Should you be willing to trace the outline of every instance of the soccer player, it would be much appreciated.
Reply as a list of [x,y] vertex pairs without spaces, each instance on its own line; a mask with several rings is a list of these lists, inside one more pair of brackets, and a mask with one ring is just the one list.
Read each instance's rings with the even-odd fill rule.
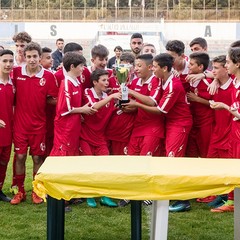
[[[45,158],[50,155],[51,150],[53,146],[54,127],[54,120],[56,112],[56,104],[52,104],[52,103],[46,105],[46,126],[47,130],[46,135],[46,145]],[[51,53],[53,51],[49,48],[47,47],[43,47],[45,48],[42,48],[42,54],[41,58],[40,63],[43,67],[44,68],[48,70],[53,72],[55,70],[51,70],[53,65],[53,61]]]
[[0,201],[9,202],[12,200],[2,192],[2,189],[6,175],[7,167],[10,158],[12,143],[13,119],[13,110],[14,100],[15,88],[10,77],[10,74],[13,68],[14,62],[14,55],[12,51],[7,49],[0,51]]
[[25,64],[26,60],[25,59],[24,52],[24,48],[27,44],[31,42],[32,40],[31,36],[26,32],[20,32],[16,34],[12,38],[15,43],[16,49],[15,61],[15,65],[19,65],[18,66]]
[[[209,101],[213,97],[207,92],[208,87],[212,80],[207,78],[202,80],[195,81],[194,83],[190,83],[191,87],[191,91],[187,93],[187,97],[190,102],[191,111],[193,116],[193,126],[189,138],[186,154],[189,157],[207,157],[208,150],[210,142],[214,119],[214,114],[213,110],[209,106]],[[189,72],[191,74],[196,74],[204,72],[206,70],[209,63],[209,57],[207,53],[201,52],[195,52],[190,55]]]
[[[39,64],[41,56],[41,49],[40,45],[34,42],[30,42],[24,49],[24,54],[26,61],[26,65],[20,66],[13,69],[13,80],[16,87],[16,103],[14,115],[14,145],[16,156],[16,180],[18,188],[18,193],[13,198],[10,203],[14,205],[18,204],[26,199],[26,194],[24,186],[25,174],[26,167],[25,165],[28,149],[30,146],[30,154],[32,155],[33,163],[33,178],[42,164],[45,151],[46,117],[46,105],[48,101],[51,102],[57,95],[58,90],[54,76],[50,71],[46,70]],[[36,204],[42,203],[43,200],[37,196],[35,192],[32,192],[32,201]]]
[[[91,80],[93,87],[89,89],[85,89],[84,100],[84,104],[87,104],[93,109],[97,112],[93,115],[84,115],[83,118],[82,127],[80,137],[80,151],[81,155],[109,155],[109,152],[105,135],[105,130],[108,124],[110,118],[114,109],[114,99],[120,99],[121,94],[118,92],[114,93],[108,96],[106,92],[109,84],[108,77],[108,71],[101,69],[95,69],[91,74]],[[101,204],[111,207],[116,207],[117,204],[107,197],[102,197],[100,201]],[[96,202],[94,198],[87,198],[87,204],[91,207],[95,207],[97,206]]]
[[143,38],[142,34],[138,33],[134,33],[134,35],[133,33],[130,39],[130,44],[131,52],[135,57],[139,56],[143,46]]
[[58,38],[56,41],[56,45],[57,49],[52,53],[53,63],[53,67],[52,67],[54,71],[56,71],[62,67],[63,50],[64,48],[64,39],[62,38]]
[[[115,108],[113,112],[105,132],[108,142],[109,146],[110,154],[115,155],[123,155],[127,153],[127,146],[129,141],[133,126],[136,114],[136,110],[134,107],[133,109],[122,106],[121,109]],[[134,65],[135,57],[130,53],[123,53],[120,58],[121,64],[128,64],[132,65],[129,74],[129,78],[127,84],[128,88],[132,88],[131,81],[132,74],[134,70]],[[115,76],[109,77],[109,90],[112,92],[118,92],[120,87],[120,86]]]
[[196,38],[195,38],[191,41],[189,45],[191,49],[192,52],[207,52],[207,42],[204,38],[198,37]]
[[[230,157],[235,158],[240,158],[240,139],[239,135],[240,125],[240,73],[240,47],[231,47],[228,52],[226,62],[226,66],[228,73],[233,75],[236,77],[233,81],[233,85],[234,85],[232,93],[232,99],[231,106],[223,102],[211,102],[210,106],[214,109],[224,109],[230,112],[233,116],[229,141],[230,153]],[[211,212],[234,212],[234,193],[233,191],[228,194],[228,200],[221,206],[217,208],[211,210]]]
[[188,63],[184,54],[185,46],[183,42],[179,40],[170,40],[172,41],[168,41],[165,48],[166,48],[168,54],[169,54],[173,57],[174,61],[173,66],[174,70],[174,74],[179,77],[181,81],[186,92],[187,92],[190,90],[190,86],[189,82],[186,81],[186,78],[189,72],[188,67]]
[[77,53],[73,52],[69,52],[64,55],[63,60],[63,66],[66,71],[65,78],[61,83],[59,91],[57,103],[56,114],[54,125],[54,143],[53,148],[51,152],[51,156],[75,156],[79,155],[79,136],[81,128],[81,114],[91,114],[95,112],[95,111],[86,105],[82,107],[82,88],[81,84],[78,79],[78,76],[82,73],[85,62],[85,58],[81,55]]

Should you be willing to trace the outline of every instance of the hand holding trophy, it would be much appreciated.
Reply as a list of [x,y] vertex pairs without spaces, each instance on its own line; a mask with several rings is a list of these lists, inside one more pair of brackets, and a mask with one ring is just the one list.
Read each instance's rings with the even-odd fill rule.
[[122,99],[118,101],[120,102],[118,104],[121,109],[121,104],[130,102],[129,101],[128,96],[128,89],[127,84],[130,78],[130,72],[132,65],[130,64],[117,64],[115,65],[114,66],[116,74],[116,79],[117,77],[118,82],[120,85],[122,97]]

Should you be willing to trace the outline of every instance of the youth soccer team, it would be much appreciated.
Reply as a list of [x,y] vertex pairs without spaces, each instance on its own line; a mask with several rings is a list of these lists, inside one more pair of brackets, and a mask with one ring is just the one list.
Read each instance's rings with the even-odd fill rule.
[[[13,37],[16,47],[16,54],[7,49],[0,50],[0,200],[16,205],[26,200],[26,192],[24,186],[26,171],[26,162],[28,151],[33,161],[33,178],[47,156],[120,155],[143,155],[177,157],[226,158],[240,158],[240,40],[231,44],[226,55],[216,56],[210,61],[207,51],[207,41],[202,38],[195,38],[190,43],[191,53],[189,57],[184,54],[185,46],[181,40],[169,40],[166,45],[166,53],[157,54],[153,44],[144,44],[142,35],[138,32],[132,35],[130,41],[131,52],[123,52],[115,58],[115,65],[112,70],[107,68],[109,51],[105,46],[98,44],[91,49],[91,66],[86,66],[86,61],[82,53],[82,46],[74,42],[69,42],[64,47],[64,39],[56,40],[57,49],[52,56],[52,50],[33,42],[29,33],[21,32]],[[234,200],[233,191],[227,195],[209,196],[196,201],[210,204],[212,212],[234,212]],[[118,63],[130,65],[128,82],[129,102],[119,105],[122,95],[116,75],[116,67]],[[14,144],[13,175],[11,190],[14,195],[12,199],[5,195],[2,190],[11,151],[12,143]],[[191,209],[190,201],[175,201],[168,209],[174,213]],[[116,203],[106,195],[99,200],[101,204],[109,207],[126,206],[130,200],[123,199]],[[44,201],[32,190],[32,202],[38,205]],[[91,207],[97,207],[95,198],[88,198],[86,203]],[[57,56],[59,64],[53,68],[53,56]],[[144,200],[145,205],[151,204],[151,200]],[[79,202],[75,198],[73,202]]]

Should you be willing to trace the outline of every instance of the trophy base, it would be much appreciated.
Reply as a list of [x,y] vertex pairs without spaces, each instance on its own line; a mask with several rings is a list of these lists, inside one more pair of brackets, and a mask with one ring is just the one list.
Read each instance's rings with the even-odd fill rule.
[[122,104],[129,103],[130,102],[129,98],[128,100],[119,100],[118,104],[119,106],[120,109],[122,106]]

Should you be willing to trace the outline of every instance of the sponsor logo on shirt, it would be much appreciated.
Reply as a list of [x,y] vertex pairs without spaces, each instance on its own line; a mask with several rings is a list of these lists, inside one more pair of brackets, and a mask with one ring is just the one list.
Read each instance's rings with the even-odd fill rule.
[[44,86],[46,83],[46,79],[45,78],[41,78],[39,82],[40,86]]
[[79,93],[80,92],[76,91],[71,94],[75,95]]
[[27,78],[17,77],[17,80],[20,80],[25,81],[26,79]]

